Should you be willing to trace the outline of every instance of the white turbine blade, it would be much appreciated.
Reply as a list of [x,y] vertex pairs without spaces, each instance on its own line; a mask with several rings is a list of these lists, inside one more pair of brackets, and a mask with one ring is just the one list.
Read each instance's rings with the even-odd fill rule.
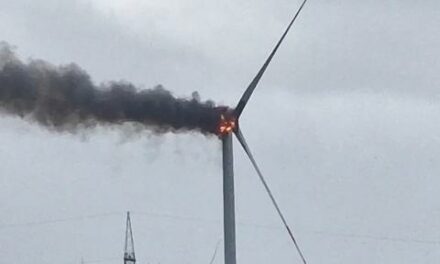
[[290,228],[273,195],[269,187],[258,166],[250,150],[240,129],[236,129],[235,132],[237,138],[240,143],[251,161],[264,187],[272,202],[286,229],[295,247],[301,258],[303,263],[306,264],[306,261]]
[[248,101],[259,82],[265,71],[275,54],[293,24],[301,11],[307,0],[304,0],[291,21],[280,39],[277,43],[275,47],[272,51],[269,56],[266,60],[262,67],[249,85],[248,87],[242,96],[238,104],[235,109],[235,114],[238,118],[240,116]]

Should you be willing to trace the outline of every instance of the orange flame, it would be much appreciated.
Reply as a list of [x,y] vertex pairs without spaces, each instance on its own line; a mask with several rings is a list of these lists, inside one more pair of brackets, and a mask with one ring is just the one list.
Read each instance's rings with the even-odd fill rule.
[[234,129],[236,125],[235,119],[226,119],[224,115],[222,113],[219,127],[219,133],[223,135],[225,135],[231,133]]

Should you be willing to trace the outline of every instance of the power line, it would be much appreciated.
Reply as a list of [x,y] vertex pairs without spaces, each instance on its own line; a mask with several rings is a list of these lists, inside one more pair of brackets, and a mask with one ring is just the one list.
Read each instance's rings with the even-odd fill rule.
[[219,239],[217,243],[213,254],[209,264],[213,264],[215,260],[217,253],[218,250],[221,242],[222,240],[223,239]]
[[440,240],[424,240],[420,239],[404,238],[400,237],[382,236],[378,236],[366,234],[344,233],[333,232],[325,231],[316,231],[312,233],[323,236],[340,237],[346,238],[365,239],[383,241],[401,243],[414,243],[423,244],[440,245]]
[[[304,232],[307,233],[322,236],[347,238],[360,239],[364,239],[398,243],[411,243],[435,245],[440,245],[440,240],[435,240],[397,237],[393,236],[383,236],[367,234],[334,232],[330,231],[315,230],[315,231]],[[113,212],[108,212],[86,215],[61,218],[12,224],[6,224],[0,225],[0,229],[27,227],[56,224],[62,223],[79,221],[118,216],[122,216],[126,213],[122,211],[120,212],[115,211]],[[220,224],[222,220],[190,216],[186,216],[163,213],[154,213],[150,212],[134,211],[133,214],[148,217],[169,219],[179,221],[185,221],[212,224]],[[245,222],[239,221],[237,225],[245,226],[260,229],[264,229],[280,231],[284,229],[280,226]],[[90,263],[90,261],[85,261],[85,263]]]
[[61,223],[66,222],[79,221],[89,219],[99,218],[118,215],[122,215],[122,213],[118,212],[107,212],[109,213],[104,213],[87,215],[70,217],[54,219],[45,220],[39,221],[35,221],[23,223],[11,224],[6,224],[0,225],[0,229],[12,228],[23,227],[29,227],[34,226],[45,225]]
[[101,263],[116,262],[120,262],[121,260],[120,256],[119,258],[114,257],[110,257],[110,258],[97,259],[84,261],[84,259],[82,263],[86,264]]

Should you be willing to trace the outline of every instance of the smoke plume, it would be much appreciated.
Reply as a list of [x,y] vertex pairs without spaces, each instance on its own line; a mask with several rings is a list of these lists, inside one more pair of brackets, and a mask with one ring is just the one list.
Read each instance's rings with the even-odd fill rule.
[[9,114],[32,120],[50,129],[60,131],[74,131],[80,129],[93,127],[97,125],[116,125],[128,122],[139,124],[152,131],[158,133],[188,131],[197,131],[207,134],[216,132],[221,110],[211,101],[201,102],[196,92],[190,99],[176,97],[159,85],[154,88],[141,90],[127,82],[111,82],[99,85],[94,84],[88,74],[75,64],[56,66],[41,60],[34,60],[24,63],[18,59],[13,50],[8,44],[3,42],[0,46],[0,111]]

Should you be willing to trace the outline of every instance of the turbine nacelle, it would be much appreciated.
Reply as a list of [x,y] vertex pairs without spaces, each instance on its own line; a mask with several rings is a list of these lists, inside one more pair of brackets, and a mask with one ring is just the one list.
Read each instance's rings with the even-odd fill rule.
[[220,120],[218,132],[221,134],[219,135],[224,135],[229,134],[235,131],[237,126],[237,120],[234,118],[230,118],[226,117],[223,115],[221,115]]
[[217,132],[220,138],[221,137],[237,131],[238,127],[238,118],[235,113],[235,110],[228,107],[218,107],[220,116],[219,117]]

